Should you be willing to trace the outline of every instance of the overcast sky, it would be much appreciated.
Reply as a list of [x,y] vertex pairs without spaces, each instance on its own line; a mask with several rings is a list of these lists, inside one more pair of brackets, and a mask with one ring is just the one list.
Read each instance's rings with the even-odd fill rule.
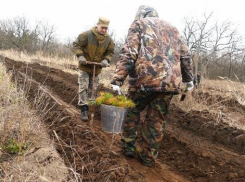
[[220,21],[229,20],[235,24],[239,33],[245,38],[245,10],[244,8],[245,0],[167,0],[68,0],[0,0],[0,19],[7,19],[19,16],[24,16],[34,25],[36,20],[43,20],[55,25],[57,36],[60,40],[64,41],[68,38],[75,38],[80,33],[96,24],[100,16],[105,16],[111,20],[110,27],[111,31],[113,29],[116,34],[117,39],[122,38],[126,35],[129,27],[133,20],[137,10],[140,5],[148,5],[153,7],[157,10],[160,17],[161,18],[175,26],[181,31],[184,29],[184,17],[194,17],[201,18],[204,12],[208,13],[213,12],[213,19]]

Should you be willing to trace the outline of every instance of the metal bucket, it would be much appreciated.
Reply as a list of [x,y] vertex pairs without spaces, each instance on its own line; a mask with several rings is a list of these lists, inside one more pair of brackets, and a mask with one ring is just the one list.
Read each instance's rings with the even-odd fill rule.
[[110,133],[114,133],[118,134],[123,132],[123,127],[124,121],[126,117],[127,113],[127,109],[119,107],[111,106],[102,104],[101,107],[101,113],[102,127],[103,131]]

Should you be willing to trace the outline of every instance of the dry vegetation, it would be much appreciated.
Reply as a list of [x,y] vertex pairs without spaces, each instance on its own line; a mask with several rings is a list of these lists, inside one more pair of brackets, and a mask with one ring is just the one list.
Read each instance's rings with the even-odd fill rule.
[[236,98],[236,100],[238,100],[240,104],[245,105],[245,84],[238,82],[232,81],[228,79],[225,79],[221,77],[220,76],[221,80],[204,80],[203,85],[204,85],[206,90],[215,90],[219,92],[220,94],[224,93],[223,94],[227,95],[227,94]]
[[[195,64],[195,75],[199,70],[207,77],[219,80],[212,80],[202,79],[201,84],[198,88],[188,93],[184,101],[180,103],[180,95],[174,97],[172,104],[185,111],[185,115],[196,113],[200,114],[204,119],[215,121],[217,124],[223,122],[228,123],[230,126],[245,130],[245,85],[241,83],[244,79],[245,74],[244,70],[245,66],[245,49],[241,38],[229,21],[212,23],[213,14],[205,14],[202,21],[189,17],[185,18],[184,38],[193,55],[197,55],[197,59],[193,59]],[[6,73],[5,68],[0,63],[0,181],[68,181],[69,176],[68,171],[71,170],[76,180],[80,177],[76,170],[75,156],[74,159],[74,165],[71,165],[67,168],[55,148],[44,127],[40,121],[49,111],[46,107],[45,96],[40,88],[32,104],[39,112],[30,109],[31,107],[25,96],[28,91],[29,85],[24,83],[23,89],[11,81],[11,75]],[[47,22],[38,22],[33,30],[30,25],[29,21],[24,17],[18,17],[12,20],[0,20],[0,38],[1,46],[0,55],[19,61],[30,63],[36,63],[53,68],[59,69],[72,74],[77,74],[77,59],[74,55],[72,48],[71,40],[64,44],[57,41],[55,35],[55,27]],[[100,83],[110,89],[110,82],[115,68],[115,64],[108,68],[104,68],[100,76]],[[116,49],[112,62],[115,63],[118,59],[122,45],[122,41],[115,41],[116,45]],[[62,147],[72,148],[73,154],[78,152],[67,144],[55,133],[56,138],[66,157],[66,153]],[[124,93],[127,93],[128,83],[126,79],[122,88]],[[90,160],[89,151],[83,151],[88,154],[89,162],[85,166],[92,164]],[[196,122],[194,116],[192,121]],[[105,172],[111,170],[106,168]],[[114,135],[112,138],[114,144]],[[111,151],[112,143],[109,150]],[[110,175],[107,180],[109,182]],[[84,177],[82,172],[81,177]]]
[[[179,102],[179,96],[174,97],[173,102],[175,105],[188,112],[193,111],[200,111],[209,112],[219,122],[223,116],[222,116],[227,110],[227,105],[229,105],[229,100],[234,100],[238,101],[241,105],[245,105],[245,85],[238,81],[236,82],[231,80],[227,78],[219,77],[215,80],[202,79],[201,85],[192,93],[188,93],[186,98],[184,102]],[[35,62],[65,71],[73,74],[77,74],[77,70],[75,70],[68,66],[67,65],[77,66],[77,60],[75,57],[72,59],[63,59],[56,57],[43,57],[41,53],[34,55],[29,55],[25,53],[11,50],[6,50],[4,51],[0,51],[0,53],[12,59],[21,61],[30,62]],[[104,68],[100,76],[100,83],[104,85],[105,87],[110,88],[110,84],[111,78],[115,69],[115,64],[108,68]],[[123,92],[127,94],[127,80],[125,80],[125,83],[122,88]],[[243,124],[239,124],[239,128],[244,128]],[[207,96],[207,92],[208,93],[214,96],[214,97]],[[223,104],[220,102],[225,102],[223,101],[227,101],[226,105]],[[220,101],[220,95],[223,98]],[[191,94],[194,96],[192,98]],[[243,111],[241,109],[240,113]]]
[[0,63],[0,98],[1,102],[0,109],[0,175],[0,181],[60,181],[66,178],[67,174],[67,170],[63,162],[63,161],[57,153],[45,130],[40,121],[40,119],[33,110],[30,110],[28,101],[25,97],[25,94],[23,90],[17,88],[15,84],[11,82],[11,75],[6,73],[4,66]]
[[[54,68],[60,69],[66,72],[73,74],[77,74],[77,70],[74,68],[78,66],[77,65],[78,61],[76,57],[71,58],[73,59],[63,58],[59,58],[58,56],[48,57],[43,56],[42,52],[35,54],[30,55],[26,53],[17,51],[15,50],[0,50],[0,55],[1,53],[3,57],[7,57],[14,60],[19,61],[30,63],[39,63],[42,65],[48,66]],[[111,77],[114,71],[115,67],[115,65],[110,65],[112,66],[107,68],[103,68],[103,70],[100,76],[100,83],[109,88],[110,86]]]
[[187,112],[192,112],[198,111],[204,118],[206,114],[207,115],[212,116],[213,120],[217,122],[224,122],[229,124],[230,126],[245,130],[245,118],[244,114],[245,102],[245,85],[242,83],[236,82],[229,80],[219,79],[221,80],[211,80],[203,79],[201,83],[198,88],[187,94],[187,96],[183,102],[180,102],[180,96],[174,97],[173,102],[176,106],[182,109]]
[[[55,151],[54,147],[49,147],[50,140],[46,134],[35,112],[30,110],[28,102],[25,97],[25,93],[16,87],[10,80],[10,75],[5,74],[6,70],[1,65],[0,74],[0,95],[1,103],[0,114],[1,120],[0,125],[1,145],[7,146],[11,138],[18,144],[28,144],[26,150],[24,146],[23,150],[17,155],[10,154],[1,148],[0,153],[0,177],[5,181],[12,179],[19,181],[60,181],[68,175],[67,168],[61,163],[62,161]],[[226,122],[230,125],[245,130],[244,123],[245,119],[242,107],[245,106],[244,101],[245,95],[245,85],[241,83],[228,80],[221,77],[220,80],[210,80],[202,79],[201,85],[188,94],[184,102],[179,102],[180,96],[175,96],[172,103],[176,106],[184,110],[186,114],[197,111],[203,118],[207,116],[217,122]],[[33,63],[38,62],[45,65],[63,70],[76,75],[77,71],[66,67],[67,64],[76,65],[77,60],[64,59],[44,57],[40,55],[30,56],[23,53],[12,51],[1,51],[1,53],[12,59]],[[103,69],[100,82],[110,88],[110,82],[115,66]],[[41,93],[39,93],[39,99],[34,104],[42,113],[46,113],[44,102],[38,102],[43,99],[40,97]],[[49,164],[49,160],[50,156],[55,163]],[[125,81],[124,90],[127,90],[127,81]],[[74,170],[74,175],[76,178],[76,170]],[[28,84],[24,87],[28,90]],[[62,146],[64,142],[60,140]],[[32,59],[38,59],[35,61]],[[243,116],[239,118],[235,117]]]
[[36,54],[32,54],[30,55],[24,52],[22,52],[14,50],[10,49],[12,50],[0,50],[0,54],[1,54],[5,57],[19,61],[21,61],[31,63],[39,63],[42,65],[48,66],[52,68],[55,68],[60,69],[66,72],[68,72],[72,74],[76,74],[77,71],[73,68],[77,66],[77,59],[74,55],[74,57],[70,59],[66,58],[61,58],[57,56],[48,57],[44,56],[43,57],[44,53],[42,52],[37,52]]
[[[208,92],[214,95],[221,95],[223,99],[227,98],[228,99],[234,98],[236,100],[242,105],[245,105],[245,84],[240,83],[229,80],[213,80],[203,79],[201,84],[199,85],[198,89],[194,90],[194,92],[203,92],[201,93]],[[181,105],[181,101],[179,106],[183,109],[187,111],[194,110],[199,110],[199,111],[207,109],[212,110],[216,108],[218,103],[214,101],[213,105],[208,105],[205,101],[209,99],[210,98],[205,97],[201,97],[197,98],[191,97],[190,93],[187,94],[190,96],[186,97],[186,102],[182,102],[183,104],[182,103]],[[187,103],[188,103],[188,105],[184,105]]]

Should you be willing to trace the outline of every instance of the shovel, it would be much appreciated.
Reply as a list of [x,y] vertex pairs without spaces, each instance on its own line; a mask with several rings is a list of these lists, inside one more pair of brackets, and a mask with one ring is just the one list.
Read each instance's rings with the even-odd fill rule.
[[[94,91],[95,85],[95,78],[96,66],[101,66],[101,63],[96,62],[92,62],[88,61],[86,63],[89,65],[93,65],[93,71],[92,86],[92,91],[91,98],[89,100],[90,102],[95,103],[95,89]],[[90,119],[91,118],[89,123],[91,127],[93,125],[94,117],[95,108],[95,104],[92,104],[89,108],[90,114],[91,112],[90,117],[91,115]],[[108,63],[108,67],[110,66]]]

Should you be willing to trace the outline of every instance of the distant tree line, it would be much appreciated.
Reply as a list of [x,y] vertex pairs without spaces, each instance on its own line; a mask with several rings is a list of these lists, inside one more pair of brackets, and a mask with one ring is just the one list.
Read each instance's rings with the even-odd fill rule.
[[73,54],[71,48],[71,40],[64,44],[59,42],[56,37],[55,26],[43,21],[39,21],[32,27],[29,20],[24,17],[16,17],[16,18],[5,20],[0,20],[0,46],[1,50],[14,49],[18,51],[23,51],[29,54],[34,54],[38,51],[41,51],[45,56],[52,55],[57,55],[63,57],[71,56]]
[[198,19],[190,18],[185,17],[185,27],[183,33],[183,37],[190,49],[193,55],[194,66],[196,75],[198,71],[201,71],[202,75],[208,78],[215,79],[219,77],[223,77],[228,78],[234,80],[245,81],[245,52],[244,43],[241,36],[237,33],[236,29],[233,24],[229,21],[219,22],[213,20],[213,13],[209,14],[205,13],[202,20]]
[[[214,79],[219,76],[242,81],[245,81],[245,52],[244,43],[241,36],[237,32],[231,22],[227,21],[221,22],[213,22],[213,13],[209,14],[205,13],[202,19],[199,19],[184,17],[185,25],[183,32],[182,31],[183,38],[192,52],[194,64],[194,71],[196,76],[198,71],[201,71],[202,75],[208,78]],[[10,49],[14,49],[19,51],[23,51],[29,54],[34,54],[37,52],[42,52],[44,56],[51,56],[53,55],[61,57],[70,57],[75,56],[72,47],[72,42],[75,40],[68,39],[66,43],[62,43],[56,38],[55,26],[43,21],[37,21],[34,26],[24,17],[16,17],[16,18],[5,20],[0,20],[0,49],[5,50]],[[114,40],[115,44],[115,53],[113,57],[112,63],[116,63],[118,60],[122,46],[125,40],[115,40],[115,31],[109,31],[109,33]]]
[[[51,55],[62,57],[71,57],[75,55],[73,49],[72,44],[74,40],[70,39],[67,40],[66,43],[61,43],[56,36],[56,31],[55,26],[48,23],[44,21],[37,21],[34,26],[30,24],[29,20],[25,17],[16,17],[12,19],[0,20],[0,49],[4,50],[13,49],[21,52],[25,52],[29,54],[34,54],[37,52],[42,52],[44,56],[53,56]],[[117,41],[115,39],[115,33],[113,30],[108,32],[114,40],[115,44],[115,53],[113,57],[112,63],[116,63],[119,57],[120,50],[122,46],[123,40]]]

